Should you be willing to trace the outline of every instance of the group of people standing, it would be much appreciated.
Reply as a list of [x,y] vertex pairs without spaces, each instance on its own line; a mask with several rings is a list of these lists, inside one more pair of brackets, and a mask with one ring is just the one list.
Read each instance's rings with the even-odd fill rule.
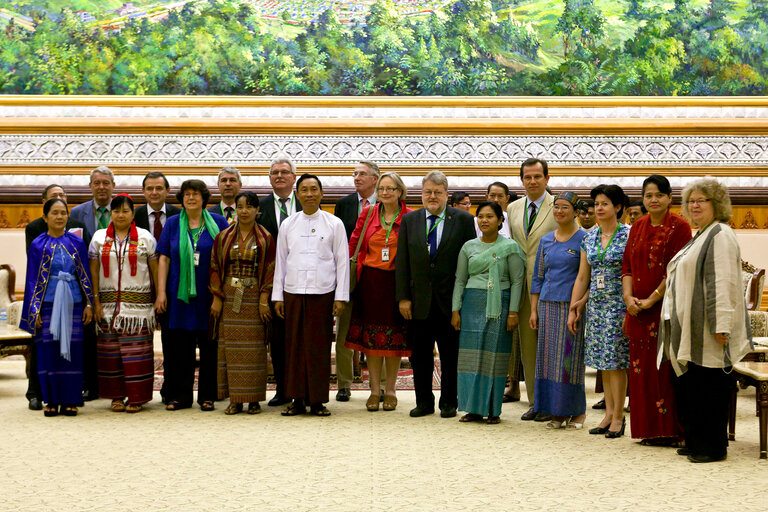
[[[270,165],[271,193],[264,197],[243,190],[239,170],[224,167],[217,178],[222,202],[207,208],[211,193],[203,180],[185,180],[176,196],[181,209],[165,202],[171,187],[162,173],[148,173],[141,185],[148,205],[136,208],[128,194],[113,196],[114,174],[104,166],[90,173],[94,199],[68,211],[64,190],[54,184],[43,192],[43,218],[28,225],[28,266],[22,327],[34,333],[37,373],[30,377],[30,401],[45,402],[44,415],[74,415],[82,401],[88,330],[93,331],[99,397],[110,399],[113,412],[138,412],[151,399],[154,369],[152,339],[156,324],[162,329],[164,383],[161,395],[168,411],[192,407],[197,348],[199,352],[198,404],[203,411],[214,411],[216,401],[229,398],[226,414],[259,413],[266,394],[269,349],[277,387],[270,406],[287,405],[281,414],[328,416],[333,320],[337,317],[336,359],[340,401],[349,400],[354,350],[366,355],[370,379],[369,411],[397,409],[396,380],[403,356],[411,359],[416,397],[413,418],[435,413],[433,385],[435,343],[440,357],[440,415],[449,418],[464,410],[461,422],[499,423],[503,402],[518,400],[521,367],[530,408],[521,419],[545,421],[548,429],[580,430],[585,424],[584,366],[602,370],[607,414],[589,433],[616,439],[625,433],[624,400],[628,383],[631,390],[631,432],[645,444],[677,446],[696,463],[725,458],[728,368],[749,351],[751,342],[743,294],[738,287],[739,247],[729,226],[730,202],[725,187],[713,179],[691,182],[682,192],[682,217],[671,212],[672,190],[667,178],[654,174],[643,182],[643,214],[630,226],[621,222],[630,201],[618,185],[599,185],[583,200],[571,191],[549,194],[547,161],[531,157],[520,165],[520,178],[526,196],[512,202],[507,185],[493,182],[473,215],[463,208],[450,206],[446,175],[434,170],[422,179],[422,210],[406,207],[407,186],[395,172],[381,173],[374,162],[360,162],[354,170],[355,192],[338,201],[335,216],[319,208],[324,194],[320,178],[307,173],[298,178],[292,160],[280,157]],[[694,238],[686,218],[699,230]],[[700,390],[709,390],[705,408]]]

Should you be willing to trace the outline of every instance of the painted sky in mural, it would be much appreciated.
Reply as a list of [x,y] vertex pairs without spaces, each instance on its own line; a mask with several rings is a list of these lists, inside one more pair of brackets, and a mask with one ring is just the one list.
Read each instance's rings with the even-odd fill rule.
[[0,28],[6,36],[0,39],[0,93],[39,94],[430,95],[764,95],[768,90],[768,0],[343,0],[178,0],[169,2],[141,0],[126,3],[116,0],[0,0]]

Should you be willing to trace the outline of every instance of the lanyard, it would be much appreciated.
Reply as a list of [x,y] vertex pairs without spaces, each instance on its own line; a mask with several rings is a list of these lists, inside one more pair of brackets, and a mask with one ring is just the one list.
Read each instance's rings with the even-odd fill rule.
[[437,227],[440,222],[444,219],[446,212],[447,209],[444,209],[443,211],[431,228],[426,227],[426,237],[428,238],[431,232]]
[[699,230],[692,240],[691,243],[697,239],[703,232],[707,230],[708,227],[712,225],[715,221],[715,219],[714,219],[707,224],[703,229]]
[[528,233],[531,229],[535,221],[539,211],[538,207],[536,208],[536,212],[531,218],[529,223],[528,215],[528,211],[531,204],[536,204],[532,202],[524,208],[524,224]]
[[615,236],[619,229],[618,223],[617,226],[610,238],[608,243],[603,250],[602,245],[601,238],[602,232],[600,226],[598,229],[598,248],[597,252],[599,261],[602,263],[606,252],[611,245]]
[[193,251],[197,251],[198,242],[202,232],[204,229],[204,221],[201,221],[201,224],[196,230],[191,228],[189,230],[192,236],[193,244]]
[[[391,231],[394,225],[394,221],[396,220],[400,213],[400,206],[398,209],[391,221],[388,225],[384,218],[384,211],[382,206],[381,213],[381,223],[385,226],[386,230],[385,245],[388,245],[388,243]],[[436,223],[437,225],[437,220]]]
[[[286,210],[285,211],[281,205],[280,200],[278,197],[277,204],[277,205],[280,211],[287,217],[291,216],[290,215]],[[291,195],[291,200],[290,204],[289,211],[292,211],[295,197],[295,193]]]

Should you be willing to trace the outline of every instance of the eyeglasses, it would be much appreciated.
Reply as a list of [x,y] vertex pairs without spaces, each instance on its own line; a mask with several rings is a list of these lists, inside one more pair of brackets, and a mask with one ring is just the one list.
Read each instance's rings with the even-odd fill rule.
[[353,172],[353,177],[361,176],[360,177],[370,176],[372,175],[364,171],[355,171],[357,172]]
[[388,193],[392,193],[398,190],[396,187],[380,187],[376,189],[378,193],[384,193],[384,192]]
[[423,196],[428,197],[432,196],[439,197],[445,195],[445,192],[440,190],[423,190],[422,193]]
[[691,205],[699,206],[711,201],[711,199],[699,199],[695,200],[690,200],[689,199],[688,204]]
[[270,175],[275,176],[283,175],[285,176],[293,174],[291,171],[279,170],[273,170],[275,171],[270,171]]

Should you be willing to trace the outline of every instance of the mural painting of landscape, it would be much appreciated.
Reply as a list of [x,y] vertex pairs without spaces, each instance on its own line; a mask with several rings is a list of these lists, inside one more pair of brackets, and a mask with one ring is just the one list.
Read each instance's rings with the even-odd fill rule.
[[178,0],[165,3],[149,0],[0,0],[0,94],[212,95],[351,95],[364,96],[485,95],[649,95],[653,96],[764,95],[768,89],[768,0],[340,0]]

